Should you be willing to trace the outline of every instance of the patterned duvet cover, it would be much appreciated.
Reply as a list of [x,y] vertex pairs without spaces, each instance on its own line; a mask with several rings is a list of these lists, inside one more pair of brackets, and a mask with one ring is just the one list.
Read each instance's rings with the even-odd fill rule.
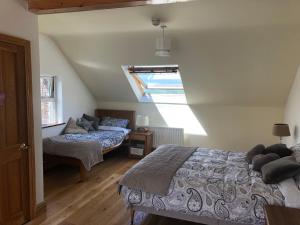
[[119,144],[123,141],[126,136],[123,131],[114,131],[104,130],[100,130],[98,131],[92,131],[87,134],[66,134],[64,135],[65,139],[72,141],[96,141],[101,145],[102,149],[110,148]]
[[191,156],[177,171],[169,187],[169,192],[167,196],[160,196],[153,194],[131,189],[127,187],[122,187],[122,194],[127,205],[132,205],[138,207],[155,209],[157,211],[196,217],[206,217],[229,222],[241,224],[261,225],[265,224],[265,218],[263,210],[264,204],[269,204],[284,205],[284,197],[279,190],[278,185],[267,185],[262,181],[260,173],[253,171],[245,160],[245,153],[228,152],[222,150],[198,148]]

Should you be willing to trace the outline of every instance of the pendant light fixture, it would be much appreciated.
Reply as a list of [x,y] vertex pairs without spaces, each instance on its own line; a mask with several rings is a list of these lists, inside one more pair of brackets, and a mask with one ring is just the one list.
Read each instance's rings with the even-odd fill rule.
[[162,36],[157,38],[156,41],[156,48],[155,55],[161,57],[169,57],[171,54],[171,40],[165,36],[165,29],[168,27],[165,25],[161,25],[162,32]]

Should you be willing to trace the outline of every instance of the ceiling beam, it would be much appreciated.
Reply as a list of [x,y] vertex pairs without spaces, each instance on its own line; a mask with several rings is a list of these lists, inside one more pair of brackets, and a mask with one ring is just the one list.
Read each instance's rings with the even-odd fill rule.
[[103,9],[115,8],[128,7],[145,5],[158,4],[171,3],[185,1],[187,0],[128,0],[28,0],[28,7],[30,11],[39,14],[63,13],[64,12],[73,12],[90,10]]

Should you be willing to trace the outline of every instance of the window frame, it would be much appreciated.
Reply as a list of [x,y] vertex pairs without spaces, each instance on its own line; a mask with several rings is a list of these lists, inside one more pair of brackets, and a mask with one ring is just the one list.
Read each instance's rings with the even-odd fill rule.
[[[58,120],[58,106],[57,89],[57,78],[56,76],[48,75],[42,75],[40,76],[40,80],[43,78],[49,78],[53,79],[52,82],[52,91],[53,97],[46,97],[42,96],[42,92],[41,95],[41,105],[42,107],[42,103],[47,102],[51,102],[55,104],[54,108],[55,110],[54,114],[55,113],[54,117],[55,122],[51,123],[43,124],[43,115],[41,112],[41,122],[42,128],[54,126],[58,124],[60,124]],[[42,83],[40,81],[40,90],[41,92],[41,87]]]
[[[129,80],[131,79],[135,84],[136,88],[139,93],[135,92],[138,98],[139,102],[147,103],[148,102],[167,104],[186,104],[186,98],[185,91],[182,80],[178,65],[174,65],[154,66],[148,65],[150,66],[127,66],[126,71],[124,70],[125,74],[127,74]],[[149,87],[147,83],[141,78],[142,74],[148,74],[146,73],[153,74],[158,74],[162,75],[166,72],[166,76],[176,74],[178,74],[182,85],[181,87],[160,87],[158,83],[158,87]],[[169,95],[171,99],[171,95],[175,96],[177,95],[184,98],[183,100],[178,102],[170,100],[169,102],[165,99]],[[152,97],[162,95],[165,100],[159,101],[155,101],[155,98]],[[159,93],[159,91],[166,92],[164,93]],[[177,93],[178,90],[181,93]],[[138,97],[139,94],[142,97]],[[157,91],[157,93],[154,92]]]

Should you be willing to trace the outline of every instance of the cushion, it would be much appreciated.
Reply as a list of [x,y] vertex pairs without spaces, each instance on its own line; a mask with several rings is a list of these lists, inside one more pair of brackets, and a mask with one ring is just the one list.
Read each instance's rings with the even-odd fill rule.
[[252,162],[252,160],[255,155],[262,154],[265,149],[265,146],[261,144],[259,144],[257,145],[249,151],[247,152],[246,156],[246,160],[250,165]]
[[84,134],[89,133],[84,129],[82,128],[77,125],[75,120],[72,118],[70,118],[65,128],[63,133],[66,134]]
[[295,176],[300,173],[300,163],[296,162],[294,157],[292,156],[288,156],[273,161],[266,164],[261,168],[263,180],[265,183],[270,184],[278,183],[284,180]]
[[85,114],[83,114],[82,118],[83,118],[89,121],[93,122],[92,125],[95,131],[96,130],[97,132],[99,124],[100,120],[99,118]]
[[76,124],[82,128],[88,131],[95,131],[94,127],[92,126],[93,122],[94,121],[89,121],[83,118],[81,118],[77,120]]
[[293,151],[287,148],[288,147],[284,144],[275,144],[273,145],[272,145],[268,147],[264,150],[263,154],[274,153],[278,154],[280,157],[284,157],[289,156],[293,153]]
[[270,153],[265,155],[263,154],[259,154],[254,156],[252,160],[252,169],[256,171],[261,171],[262,166],[270,162],[280,158],[280,156],[275,153]]
[[98,126],[99,126],[100,119],[94,116],[90,116],[86,114],[83,114],[82,117],[83,118],[91,122],[92,122],[92,127],[93,125],[94,130],[98,130]]
[[102,121],[100,123],[101,126],[108,126],[119,127],[126,128],[129,122],[130,121],[126,119],[122,119],[107,117],[103,117]]

